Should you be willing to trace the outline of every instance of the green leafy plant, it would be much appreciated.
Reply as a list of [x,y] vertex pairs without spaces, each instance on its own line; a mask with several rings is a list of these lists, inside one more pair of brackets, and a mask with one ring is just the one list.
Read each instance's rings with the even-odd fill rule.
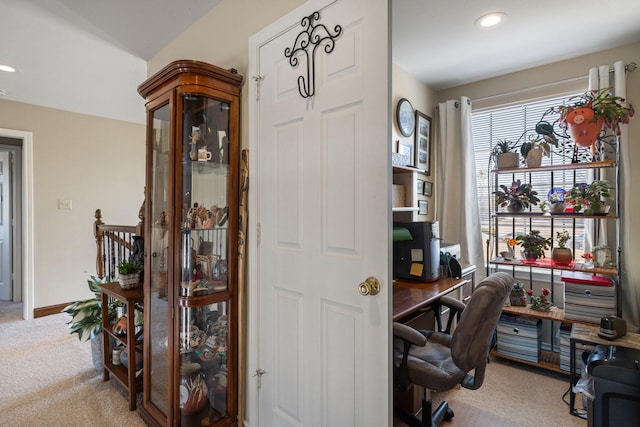
[[556,232],[556,239],[559,248],[565,248],[566,243],[567,243],[570,238],[570,236],[567,230],[564,230]]
[[565,201],[572,203],[575,212],[579,212],[584,208],[584,215],[593,215],[602,212],[607,202],[612,199],[611,192],[611,188],[607,181],[599,180],[595,180],[589,184],[585,183],[575,183],[565,196]]
[[515,239],[525,252],[525,258],[528,255],[535,258],[545,257],[545,250],[550,248],[552,242],[550,238],[546,238],[540,235],[540,230],[531,230],[528,234],[517,235]]
[[544,140],[532,139],[529,141],[525,142],[524,141],[520,147],[520,153],[522,156],[524,161],[531,150],[536,149],[541,149],[544,156],[549,157],[550,155],[550,145]]
[[122,275],[137,273],[142,271],[143,267],[139,264],[126,261],[123,261],[122,263],[117,266],[119,274],[124,274]]
[[537,192],[533,190],[531,184],[525,183],[524,184],[518,179],[512,183],[510,187],[504,185],[500,185],[500,190],[494,191],[496,204],[501,207],[510,206],[518,209],[527,208],[531,205],[536,205],[540,200],[537,196]]
[[572,97],[567,100],[566,104],[553,109],[555,112],[560,114],[558,121],[562,127],[566,127],[569,113],[576,108],[591,108],[594,112],[593,122],[599,117],[603,118],[604,127],[611,129],[616,135],[620,135],[620,124],[627,124],[634,115],[634,109],[632,105],[626,102],[626,99],[613,95],[609,87],[604,89],[587,91],[583,94]]
[[517,146],[515,142],[508,140],[502,139],[497,141],[493,148],[491,152],[491,157],[495,158],[501,154],[512,153],[516,153]]
[[[108,277],[101,279],[95,276],[91,275],[87,282],[90,290],[95,294],[94,298],[75,302],[65,307],[62,311],[70,315],[71,319],[68,323],[71,334],[77,333],[80,341],[84,341],[94,337],[102,331],[102,313],[101,290],[100,285],[113,281]],[[109,308],[109,312],[114,311],[118,303],[114,302]]]

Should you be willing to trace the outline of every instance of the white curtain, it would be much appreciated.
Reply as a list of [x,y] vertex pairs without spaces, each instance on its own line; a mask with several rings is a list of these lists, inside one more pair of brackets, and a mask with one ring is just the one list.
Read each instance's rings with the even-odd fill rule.
[[483,249],[475,171],[476,171],[472,136],[471,115],[471,100],[463,96],[460,101],[451,100],[438,104],[436,116],[437,175],[436,184],[436,219],[440,225],[440,234],[443,241],[451,243],[461,243],[461,262],[476,265],[476,283],[485,276]]
[[[622,314],[628,324],[628,329],[633,331],[639,329],[639,320],[637,316],[639,306],[637,298],[637,292],[624,267],[632,262],[630,254],[625,251],[625,238],[628,228],[627,224],[633,220],[629,217],[634,214],[626,211],[624,201],[632,196],[630,189],[630,166],[627,161],[630,157],[627,125],[623,123],[619,140],[620,153],[619,158],[620,180],[617,184],[614,169],[604,170],[601,178],[608,180],[611,186],[618,185],[619,200],[614,201],[619,208],[618,214],[621,218],[620,240],[618,244],[621,249],[621,255],[618,261],[622,267],[620,286],[622,293],[621,299],[622,303]],[[626,99],[626,65],[624,61],[617,61],[612,66],[604,64],[598,67],[594,67],[589,70],[589,90],[611,88],[613,94]],[[608,221],[600,221],[601,225],[598,231],[599,238],[594,237],[588,230],[593,230],[592,221],[588,219],[585,223],[586,237],[585,250],[589,250],[596,245],[605,245],[609,242],[609,246],[615,255],[619,247],[611,245],[615,242],[615,227]],[[589,179],[596,178],[591,171]],[[613,75],[613,84],[610,82]]]

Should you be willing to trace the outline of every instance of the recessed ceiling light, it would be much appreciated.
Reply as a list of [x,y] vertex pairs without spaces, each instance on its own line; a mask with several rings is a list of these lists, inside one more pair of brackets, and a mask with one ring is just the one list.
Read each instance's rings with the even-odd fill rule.
[[1,89],[0,90],[0,96],[5,96],[7,92],[5,91],[7,90]]
[[499,12],[495,12],[497,13],[493,13],[487,14],[482,16],[476,20],[476,25],[482,28],[490,28],[496,26],[505,20],[506,14]]
[[15,68],[12,67],[7,65],[1,65],[0,63],[0,71],[10,72],[14,72],[16,71]]

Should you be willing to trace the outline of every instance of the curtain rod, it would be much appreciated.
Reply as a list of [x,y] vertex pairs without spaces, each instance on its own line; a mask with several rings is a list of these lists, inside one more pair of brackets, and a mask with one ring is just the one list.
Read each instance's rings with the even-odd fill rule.
[[[534,91],[551,87],[558,85],[561,85],[579,81],[580,80],[588,78],[588,74],[583,76],[579,76],[563,80],[539,85],[526,88],[520,89],[513,91],[485,97],[477,98],[472,99],[475,102],[481,102],[490,100],[498,98],[502,98],[527,92]],[[637,65],[635,62],[631,62],[625,65],[625,72],[631,72],[637,70]],[[610,73],[614,72],[614,68],[612,66],[610,69]]]

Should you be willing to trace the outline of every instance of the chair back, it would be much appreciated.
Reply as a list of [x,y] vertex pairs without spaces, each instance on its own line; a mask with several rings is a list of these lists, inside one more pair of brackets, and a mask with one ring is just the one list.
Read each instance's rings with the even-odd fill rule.
[[492,337],[505,302],[515,282],[512,275],[502,272],[497,272],[482,280],[473,293],[454,331],[451,344],[451,355],[454,362],[460,369],[466,372],[486,365]]

